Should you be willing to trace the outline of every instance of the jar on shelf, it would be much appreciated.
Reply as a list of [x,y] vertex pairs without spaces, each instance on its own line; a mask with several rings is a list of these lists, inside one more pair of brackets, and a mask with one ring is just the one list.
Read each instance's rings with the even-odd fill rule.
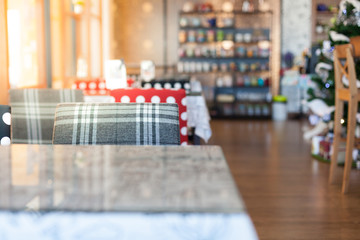
[[244,72],[248,71],[248,64],[244,62],[240,62],[238,65],[239,70],[240,72]]
[[186,56],[186,52],[184,48],[179,48],[178,51],[178,56],[181,57],[185,57]]
[[250,58],[254,57],[254,54],[253,47],[248,47],[247,50],[246,57]]
[[201,62],[197,62],[196,65],[196,72],[202,72],[203,70],[202,66],[203,66]]
[[254,106],[254,115],[257,116],[261,116],[261,106],[257,104]]
[[246,48],[242,46],[238,46],[236,49],[236,54],[238,57],[242,57],[246,56]]
[[182,62],[178,62],[177,65],[177,70],[179,73],[183,73],[184,71],[184,63]]
[[233,83],[233,79],[231,75],[225,75],[223,78],[223,82],[225,87],[232,87]]
[[207,33],[207,42],[209,42],[210,43],[215,41],[215,31],[213,30],[208,30]]
[[257,71],[258,70],[257,65],[258,67],[257,63],[251,63],[250,66],[250,71]]
[[179,25],[182,27],[187,27],[189,23],[188,19],[185,17],[181,17],[179,21]]
[[214,18],[210,18],[207,20],[210,28],[211,26],[212,28],[216,27],[216,21],[217,23],[215,16]]
[[191,26],[194,27],[200,27],[201,25],[201,21],[199,17],[193,17],[191,20]]
[[263,87],[265,82],[264,83],[264,79],[261,77],[260,76],[257,80],[257,84],[259,87]]
[[218,70],[218,64],[216,63],[212,63],[211,65],[211,69],[213,72],[217,72]]
[[228,71],[228,67],[227,63],[221,63],[220,66],[221,71],[223,72],[227,72]]
[[203,30],[198,30],[197,35],[197,42],[201,43],[205,42],[205,31]]
[[217,57],[216,48],[214,47],[212,47],[208,50],[210,50],[210,57],[215,58]]
[[185,73],[189,73],[190,71],[190,63],[188,62],[184,62],[184,71]]
[[194,53],[195,57],[201,57],[202,55],[202,51],[200,47],[196,47],[194,50]]
[[269,116],[270,114],[270,109],[268,105],[267,104],[263,104],[261,108],[262,108],[261,111],[262,111],[262,115],[265,116]]
[[194,62],[190,62],[190,72],[195,73],[196,71],[196,63]]
[[241,116],[247,115],[246,114],[246,105],[242,103],[238,103],[235,110],[236,114],[240,115]]
[[224,31],[220,30],[219,29],[216,33],[216,40],[219,41],[219,42],[224,40]]
[[256,78],[256,76],[252,76],[251,79],[251,86],[255,86],[253,87],[258,86],[257,76]]
[[230,33],[226,33],[225,38],[225,40],[232,41],[233,41],[234,37],[233,33],[229,32]]
[[180,30],[178,35],[178,39],[180,43],[185,43],[187,39],[187,35],[186,31],[182,30]]
[[226,27],[233,27],[234,25],[234,18],[232,17],[225,17],[227,18],[223,18],[223,26]]
[[224,85],[223,78],[222,77],[218,77],[216,80],[216,86],[219,87],[223,87]]
[[250,87],[251,85],[251,80],[249,76],[245,75],[244,78],[244,86],[246,87]]
[[190,42],[196,42],[196,31],[192,30],[188,31],[187,37],[187,41]]
[[188,58],[194,57],[194,49],[192,47],[188,47],[187,49],[186,47],[186,57],[190,57]]
[[240,87],[244,86],[244,80],[242,75],[238,75],[236,78],[236,85]]
[[204,57],[210,57],[210,52],[208,47],[207,46],[203,46],[201,49],[201,55]]
[[248,104],[247,107],[247,115],[249,116],[253,116],[254,114],[254,106],[252,104]]
[[252,34],[250,33],[245,33],[244,36],[244,42],[249,43],[252,41]]
[[229,65],[229,67],[231,71],[235,71],[236,69],[236,63],[234,62],[230,62]]
[[210,70],[210,63],[206,62],[201,63],[203,64],[203,68],[202,66],[204,72],[209,72]]
[[210,26],[210,24],[207,18],[206,17],[202,17],[201,20],[201,26],[205,28],[209,28]]
[[236,33],[235,36],[235,42],[239,43],[242,42],[243,42],[243,34],[241,33]]

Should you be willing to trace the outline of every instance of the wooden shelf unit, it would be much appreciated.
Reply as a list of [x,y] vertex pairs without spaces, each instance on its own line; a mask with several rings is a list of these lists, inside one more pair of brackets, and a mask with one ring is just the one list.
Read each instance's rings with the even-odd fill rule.
[[[335,15],[336,17],[337,12],[325,11],[317,11],[317,8],[318,4],[324,3],[328,6],[334,6],[338,7],[340,0],[312,0],[312,43],[315,44],[328,39],[328,34],[327,29],[329,28],[325,26],[331,26],[331,20]],[[316,29],[319,24],[323,26],[323,31],[322,33],[318,33]]]

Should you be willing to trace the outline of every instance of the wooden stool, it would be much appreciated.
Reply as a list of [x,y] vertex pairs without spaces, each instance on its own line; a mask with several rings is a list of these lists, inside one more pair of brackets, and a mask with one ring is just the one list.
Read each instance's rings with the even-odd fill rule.
[[[329,179],[330,183],[334,183],[335,172],[337,163],[338,149],[341,138],[341,121],[344,111],[344,102],[348,101],[348,119],[346,145],[345,163],[342,190],[343,193],[348,192],[349,184],[350,172],[352,164],[352,153],[354,148],[355,140],[356,115],[359,101],[360,101],[360,93],[356,85],[356,76],[353,52],[355,51],[351,44],[345,44],[343,45],[336,45],[334,52],[334,60],[335,82],[335,108],[334,131],[333,154],[332,153],[330,173]],[[345,87],[342,82],[342,77],[345,76],[349,81],[349,86]],[[342,64],[341,60],[346,62]]]

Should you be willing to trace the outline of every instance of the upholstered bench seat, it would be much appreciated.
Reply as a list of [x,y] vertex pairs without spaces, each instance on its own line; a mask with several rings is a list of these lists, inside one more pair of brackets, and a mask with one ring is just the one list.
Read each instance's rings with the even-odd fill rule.
[[11,142],[14,143],[39,144],[52,144],[52,137],[54,121],[55,109],[58,103],[67,102],[83,102],[83,94],[82,90],[63,89],[59,90],[53,89],[9,89],[10,99],[10,104],[12,112],[11,136]]
[[180,145],[178,108],[177,104],[172,104],[132,103],[81,103],[71,104],[67,103],[65,104],[59,104],[56,109],[53,139],[54,144],[90,145],[103,144],[130,145]]

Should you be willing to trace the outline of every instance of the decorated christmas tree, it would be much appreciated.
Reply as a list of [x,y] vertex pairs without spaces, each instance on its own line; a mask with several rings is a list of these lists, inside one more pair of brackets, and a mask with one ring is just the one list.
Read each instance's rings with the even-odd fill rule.
[[[350,43],[350,37],[359,36],[360,34],[360,0],[342,0],[339,5],[339,13],[331,22],[332,25],[329,32],[329,40],[322,43],[322,49],[318,51],[319,57],[319,61],[315,69],[316,75],[311,78],[315,86],[316,87],[308,89],[308,104],[313,113],[317,115],[320,119],[320,121],[316,127],[316,131],[312,130],[304,134],[304,137],[309,139],[319,133],[329,130],[329,125],[328,123],[332,121],[335,102],[335,81],[333,65],[333,54],[334,46],[338,44]],[[360,79],[360,60],[355,58],[356,71],[357,79]],[[344,85],[348,85],[348,80],[345,78],[342,79]],[[358,80],[359,86],[360,88],[360,81]]]
[[337,19],[334,20],[333,25],[330,30],[330,39],[332,42],[332,44],[339,44],[348,43],[350,37],[356,36],[360,35],[360,0],[343,0],[340,4],[339,13]]

